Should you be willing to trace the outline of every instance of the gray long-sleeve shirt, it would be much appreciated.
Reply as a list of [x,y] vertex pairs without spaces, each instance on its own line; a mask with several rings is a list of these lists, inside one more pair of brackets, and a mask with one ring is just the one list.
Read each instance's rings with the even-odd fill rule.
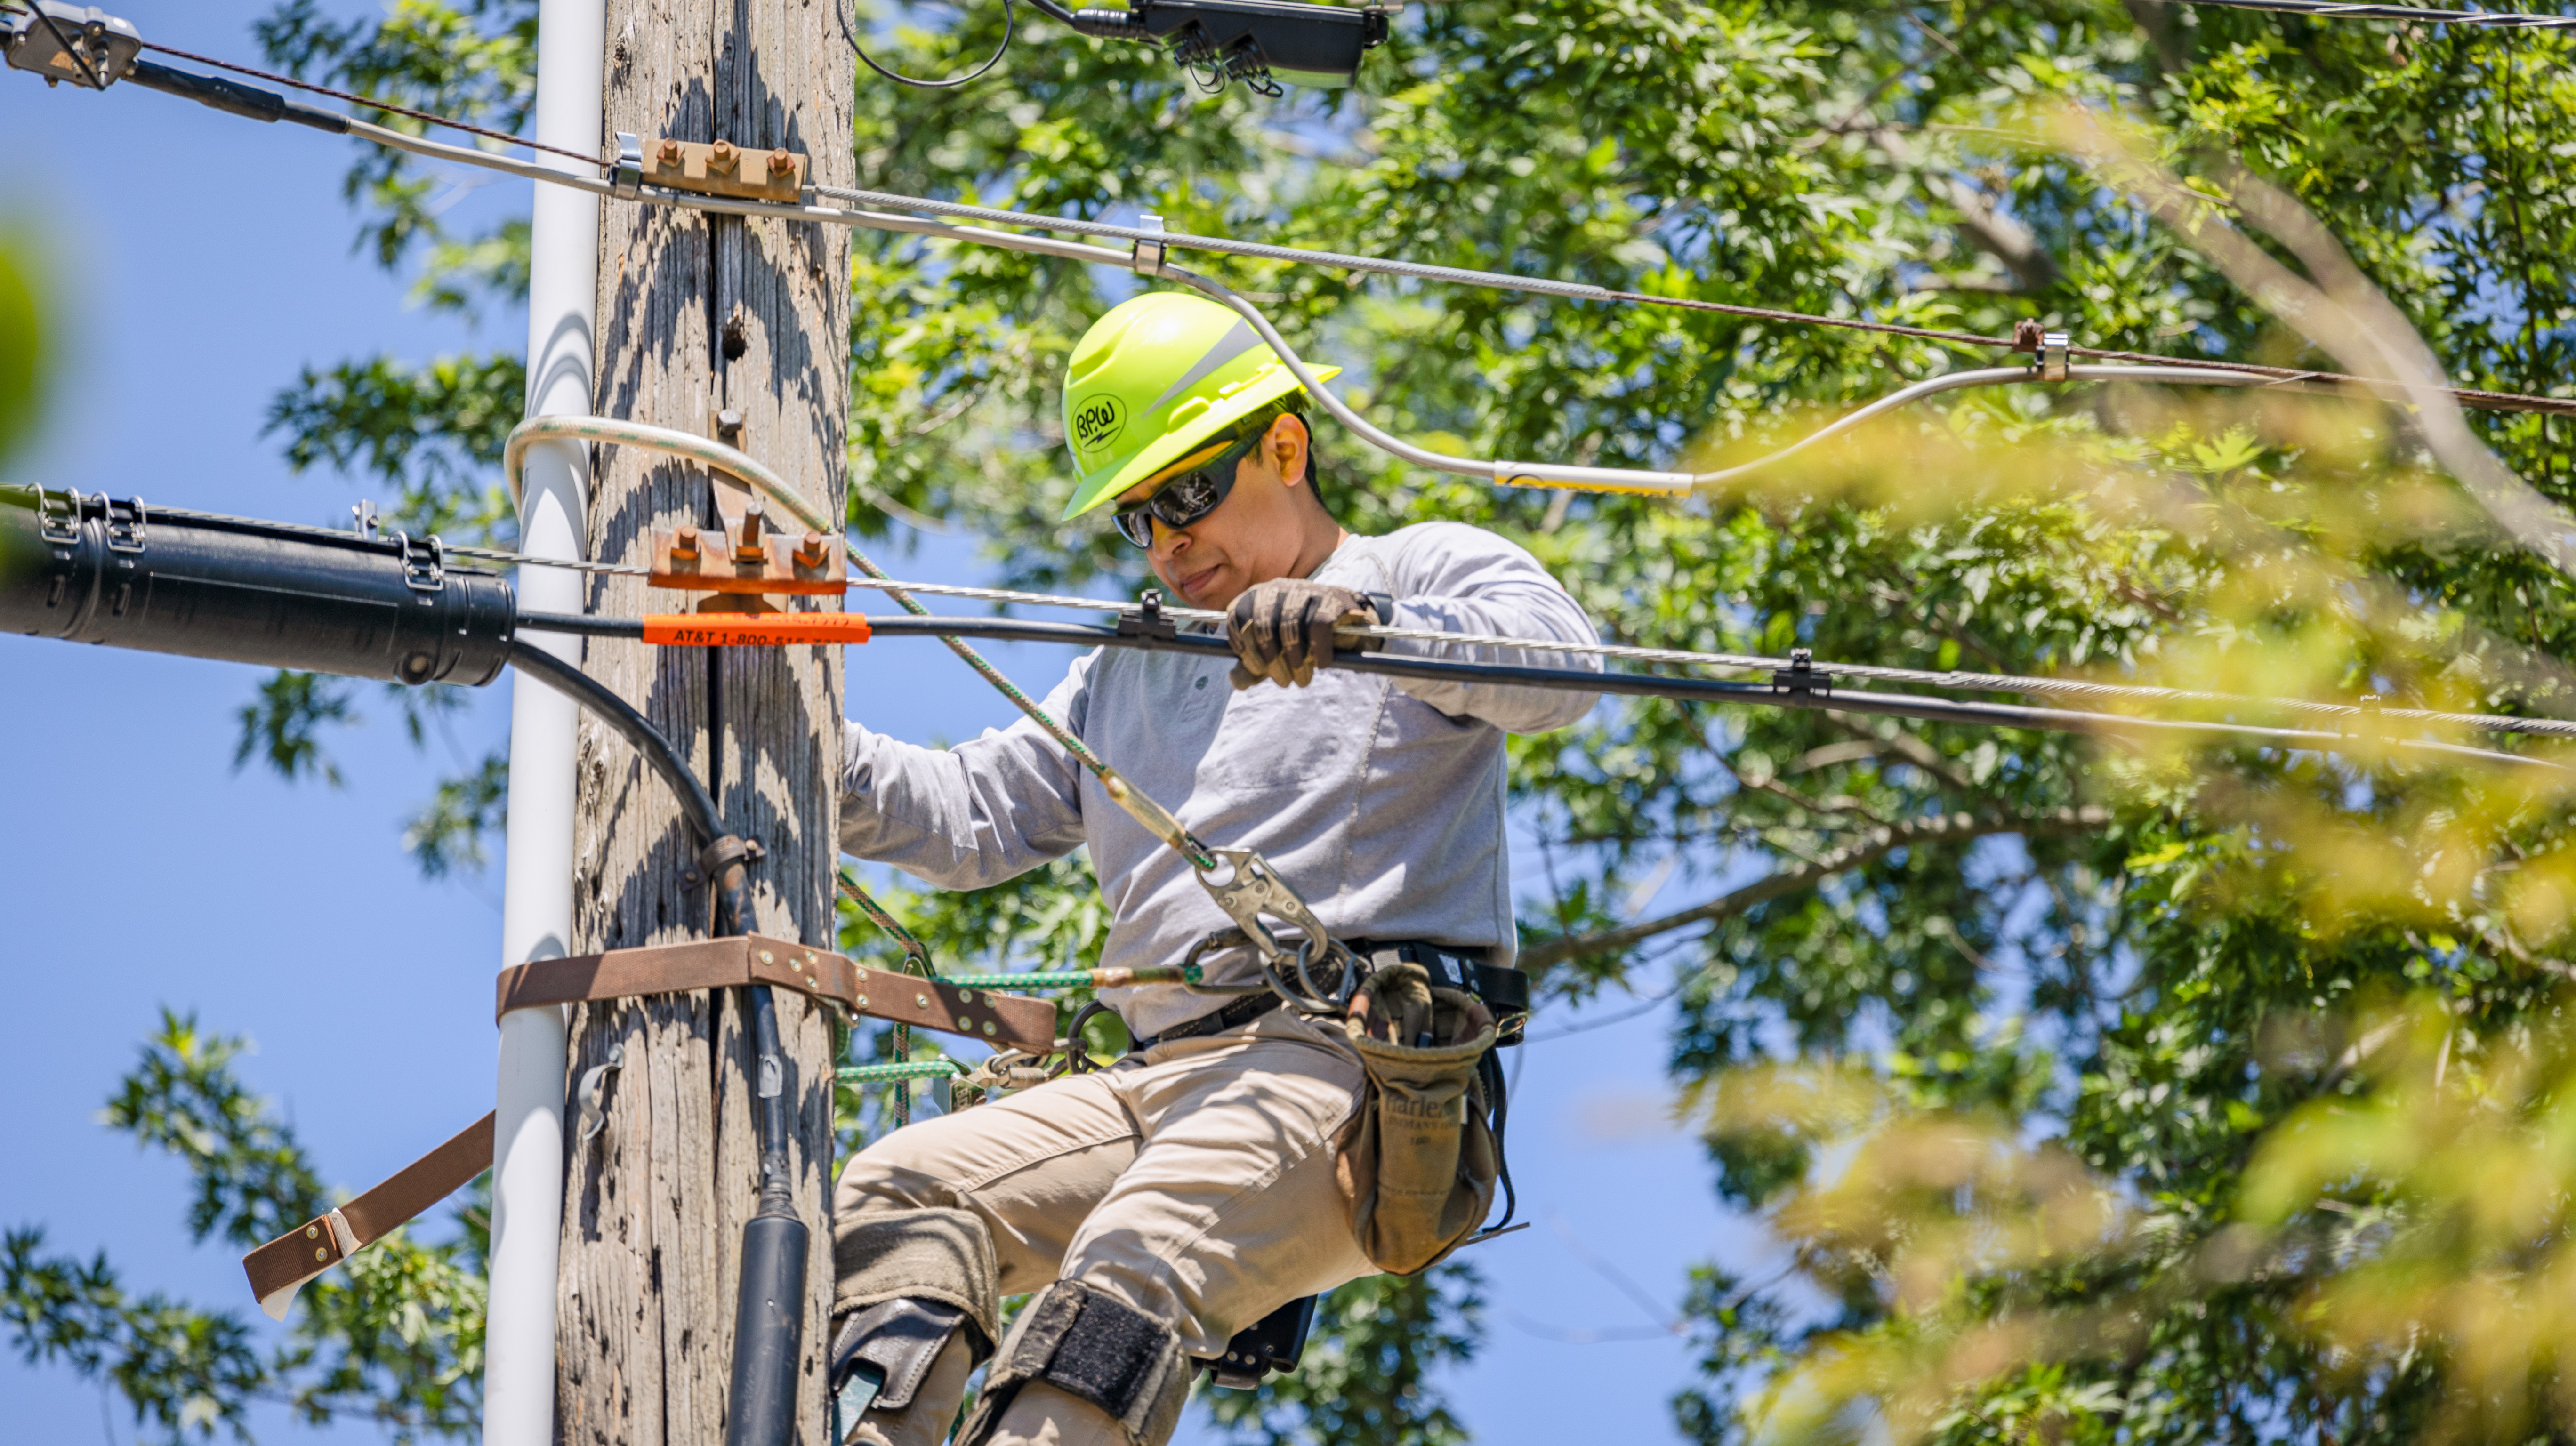
[[[1128,779],[1212,846],[1258,849],[1336,937],[1429,940],[1510,957],[1514,935],[1504,828],[1504,734],[1549,731],[1582,718],[1597,695],[1494,685],[1458,685],[1321,669],[1310,687],[1231,689],[1225,657],[1099,649],[1078,660],[1044,706]],[[1059,745],[1026,719],[943,751],[903,743],[850,723],[845,727],[841,848],[948,889],[986,888],[1086,844],[1113,921],[1100,966],[1175,965],[1198,939],[1229,923],[1180,856],[1133,821]],[[1479,528],[1442,521],[1345,541],[1313,575],[1315,580],[1394,597],[1396,626],[1566,641],[1595,640],[1588,617],[1524,549]],[[1102,992],[1141,1038],[1222,1004],[1168,984]],[[1389,652],[1598,670],[1598,656],[1396,641]],[[1248,950],[1206,961],[1211,983],[1257,978]]]

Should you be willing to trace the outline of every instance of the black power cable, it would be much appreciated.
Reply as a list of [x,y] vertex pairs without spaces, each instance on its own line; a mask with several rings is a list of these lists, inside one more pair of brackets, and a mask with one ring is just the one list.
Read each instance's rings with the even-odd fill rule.
[[1016,21],[1013,0],[1003,0],[1005,28],[996,50],[983,64],[964,76],[941,80],[925,80],[904,75],[881,64],[872,58],[863,47],[853,42],[853,49],[858,59],[879,75],[905,85],[925,89],[948,89],[965,85],[989,72],[1006,54],[1014,38]]
[[[1358,672],[1462,684],[1475,683],[1901,717],[1916,720],[2122,738],[2193,738],[2323,752],[2368,753],[2395,747],[2557,771],[2563,766],[2547,760],[2425,739],[1966,701],[1923,695],[1839,689],[1827,670],[1781,670],[1769,684],[1605,671],[1462,662],[1436,658],[1337,651],[1327,666]],[[1221,637],[1094,625],[942,616],[868,617],[868,630],[878,636],[966,637],[1166,651],[1232,657],[1232,647]],[[521,612],[517,623],[521,629],[632,639],[644,637],[643,620]]]

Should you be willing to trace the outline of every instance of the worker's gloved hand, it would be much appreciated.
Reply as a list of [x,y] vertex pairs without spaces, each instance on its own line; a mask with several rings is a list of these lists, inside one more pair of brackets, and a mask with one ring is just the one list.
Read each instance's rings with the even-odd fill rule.
[[1345,620],[1374,624],[1378,616],[1365,596],[1353,590],[1300,579],[1281,579],[1254,585],[1235,600],[1228,615],[1228,639],[1239,659],[1229,678],[1237,690],[1250,688],[1265,678],[1282,686],[1311,684],[1316,667],[1328,664],[1335,654],[1334,625]]

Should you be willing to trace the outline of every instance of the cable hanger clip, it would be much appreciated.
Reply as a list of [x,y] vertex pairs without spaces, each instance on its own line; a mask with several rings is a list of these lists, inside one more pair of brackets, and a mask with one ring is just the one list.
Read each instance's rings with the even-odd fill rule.
[[1136,611],[1120,611],[1115,631],[1122,637],[1167,640],[1177,640],[1177,623],[1163,614],[1164,594],[1158,589],[1147,589],[1140,598]]
[[1791,667],[1784,670],[1775,670],[1771,676],[1773,693],[1828,694],[1833,684],[1833,674],[1814,667],[1812,650],[1804,647],[1792,648],[1790,655]]
[[[1167,245],[1159,239],[1140,238],[1134,241],[1131,257],[1131,267],[1137,274],[1160,276],[1164,273],[1168,255]],[[1154,233],[1158,238],[1165,229],[1163,218],[1156,214],[1144,214],[1139,217],[1138,229]]]

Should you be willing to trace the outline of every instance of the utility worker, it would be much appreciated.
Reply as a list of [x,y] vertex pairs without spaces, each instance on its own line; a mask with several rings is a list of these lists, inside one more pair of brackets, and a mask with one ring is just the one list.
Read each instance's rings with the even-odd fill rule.
[[[1384,620],[1400,626],[1589,643],[1596,634],[1582,610],[1525,550],[1479,528],[1443,521],[1369,538],[1345,531],[1321,499],[1303,392],[1273,351],[1228,309],[1188,294],[1152,293],[1115,307],[1071,354],[1062,403],[1079,482],[1067,520],[1116,504],[1115,523],[1182,602],[1227,613],[1236,662],[1168,652],[1096,651],[1077,661],[1045,706],[1122,774],[1213,845],[1258,849],[1332,934],[1382,959],[1437,947],[1508,966],[1515,936],[1504,830],[1504,734],[1554,730],[1579,720],[1594,698],[1565,692],[1414,681],[1328,668],[1335,622]],[[1158,985],[1100,991],[1137,1043],[1124,1060],[894,1131],[853,1158],[837,1184],[830,1384],[839,1400],[867,1400],[843,1438],[876,1446],[935,1446],[950,1430],[973,1368],[994,1359],[963,1446],[1160,1446],[1172,1434],[1197,1365],[1278,1307],[1375,1271],[1356,1236],[1333,1145],[1363,1092],[1364,1064],[1338,1021],[1305,1019],[1268,991],[1226,999]],[[840,847],[948,889],[987,888],[1084,845],[1114,917],[1100,966],[1171,966],[1227,920],[1181,857],[1133,820],[1038,726],[1025,721],[941,751],[846,726]],[[1472,660],[1598,667],[1591,656],[1396,642],[1390,649]],[[1203,960],[1207,983],[1259,983],[1256,956],[1243,948]],[[1037,1291],[1005,1340],[1000,1299]]]

